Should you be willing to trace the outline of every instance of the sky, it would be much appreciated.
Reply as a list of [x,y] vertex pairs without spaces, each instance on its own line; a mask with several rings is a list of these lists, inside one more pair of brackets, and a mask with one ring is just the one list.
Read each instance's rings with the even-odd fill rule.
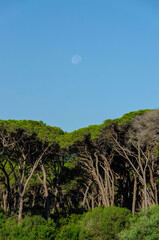
[[143,109],[154,109],[159,108],[159,0],[56,0],[0,0],[0,115],[0,119],[22,119],[41,120],[48,125],[59,127],[68,132],[95,124],[102,124],[104,120],[118,118],[126,113]]

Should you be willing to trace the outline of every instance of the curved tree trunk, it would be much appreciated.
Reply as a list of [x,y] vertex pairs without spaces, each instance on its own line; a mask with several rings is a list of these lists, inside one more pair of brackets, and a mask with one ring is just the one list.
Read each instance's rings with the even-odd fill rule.
[[37,174],[39,179],[42,184],[44,189],[44,193],[45,201],[44,205],[46,209],[46,218],[49,219],[50,217],[50,210],[49,195],[48,190],[46,182],[46,172],[45,168],[43,164],[41,164],[41,167],[43,175],[43,181],[41,178],[39,175],[40,174]]
[[46,205],[45,203],[46,211],[46,216],[48,220],[50,217],[50,210],[49,195],[48,190],[46,182],[46,171],[43,164],[42,164],[41,168],[43,173],[43,183],[44,189],[45,201]]

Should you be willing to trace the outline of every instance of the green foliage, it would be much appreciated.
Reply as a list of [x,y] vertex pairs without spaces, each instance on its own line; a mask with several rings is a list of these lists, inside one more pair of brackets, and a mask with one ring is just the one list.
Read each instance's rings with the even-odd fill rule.
[[91,125],[85,128],[82,128],[78,130],[76,130],[70,133],[65,133],[65,134],[58,137],[57,139],[62,149],[63,148],[67,148],[77,142],[82,141],[84,140],[85,136],[90,135],[92,140],[96,139],[100,135],[101,125]]
[[124,229],[125,225],[129,223],[129,219],[131,215],[130,211],[127,209],[116,207],[105,207],[107,208],[101,207],[97,207],[99,208],[96,208],[92,211],[87,213],[83,219],[82,223],[81,224],[81,230],[79,236],[80,240],[84,239],[97,240],[103,239],[108,240],[118,239],[117,235],[120,231]]
[[3,221],[0,226],[0,239],[3,240],[12,240],[16,239],[14,240],[19,239],[14,237],[18,236],[18,229],[17,220],[17,216],[11,216],[13,217],[3,218]]
[[24,219],[18,228],[19,228],[19,234],[18,239],[25,240],[29,239],[31,240],[38,239],[46,239],[50,240],[54,239],[55,235],[55,223],[50,219],[47,221],[43,218],[40,216],[36,215],[31,217],[25,217]]
[[[135,116],[143,114],[151,110],[139,110],[141,111],[131,112],[118,119],[104,121],[102,125],[93,125],[68,133],[64,132],[59,128],[48,126],[41,121],[21,120],[20,121],[14,120],[0,120],[0,131],[8,146],[3,149],[2,140],[0,144],[2,154],[1,158],[0,181],[1,203],[3,207],[3,193],[8,192],[7,205],[12,204],[10,211],[17,211],[16,206],[14,210],[13,200],[18,193],[18,182],[15,177],[20,178],[20,172],[18,166],[23,165],[23,160],[20,147],[24,147],[27,157],[24,181],[29,173],[43,146],[48,145],[50,147],[43,159],[43,163],[45,166],[47,177],[47,184],[50,202],[50,206],[53,207],[55,202],[55,213],[66,212],[64,213],[77,212],[80,208],[83,197],[82,192],[88,184],[88,180],[94,180],[92,174],[81,168],[80,162],[77,158],[86,146],[88,152],[94,161],[95,149],[99,153],[99,162],[103,161],[100,154],[107,152],[108,156],[111,152],[112,143],[108,140],[111,136],[111,124],[115,125],[119,131],[119,140],[125,141],[124,134],[125,129],[132,125],[131,121]],[[55,239],[110,239],[117,239],[118,234],[125,226],[129,222],[130,212],[127,210],[113,207],[107,208],[99,207],[85,214],[81,218],[77,215],[71,215],[71,217],[61,220],[59,232]],[[4,217],[4,215],[0,210],[0,239],[23,239],[54,239],[55,235],[55,223],[50,220],[48,222],[40,216],[26,217],[18,227],[16,217]],[[24,199],[25,201],[24,210],[31,211],[34,215],[38,214],[42,215],[44,210],[43,204],[45,197],[42,190],[43,186],[37,176],[37,172],[43,180],[43,176],[39,165],[33,175],[28,184]],[[122,167],[122,161],[116,161],[116,158],[121,159],[116,155],[111,166],[114,173],[119,166],[118,172],[123,179],[125,172],[125,165]],[[89,191],[87,195],[89,204],[91,200],[91,194],[95,194],[98,202],[98,186],[93,183],[90,187]],[[154,216],[150,224],[153,227],[146,230],[150,232],[158,221]],[[119,182],[115,180],[115,198],[120,188]],[[155,154],[156,160],[159,155],[159,149],[155,148]],[[159,233],[155,230],[151,239],[159,239],[154,237]],[[102,169],[103,168],[99,167],[99,174],[103,179]],[[130,179],[133,175],[132,170],[128,168]],[[33,200],[35,195],[35,204],[34,209],[32,206]],[[140,238],[142,234],[142,230],[136,230],[138,235],[141,231]],[[124,236],[128,236],[126,232],[121,235],[125,240]],[[147,181],[147,187],[152,186]],[[142,186],[138,185],[138,192]],[[58,192],[55,197],[55,188]],[[121,196],[119,196],[118,201],[121,201]],[[129,239],[137,239],[136,234],[135,237]],[[135,236],[133,231],[130,235]],[[13,144],[14,139],[18,141]],[[148,218],[143,215],[144,220]],[[85,158],[88,156],[84,152]],[[133,218],[133,222],[138,221]],[[106,148],[108,144],[108,152]],[[99,204],[95,202],[96,206]]]
[[86,213],[81,216],[76,215],[72,215],[70,219],[69,220],[68,224],[66,224],[62,227],[61,228],[56,240],[68,240],[66,239],[73,240],[84,240],[88,239],[93,240],[104,240],[102,239],[109,240],[118,239],[117,237],[119,232],[124,229],[125,225],[129,223],[129,219],[131,215],[130,211],[126,209],[117,207],[108,207],[106,208],[102,207],[98,207],[91,211]]
[[117,119],[118,124],[121,125],[122,125],[127,122],[131,122],[133,118],[137,116],[138,115],[142,115],[146,113],[147,112],[152,111],[148,109],[146,109],[144,110],[134,111],[123,115],[121,118]]
[[68,148],[68,147],[73,145],[73,144],[84,140],[85,136],[89,135],[91,136],[91,140],[94,140],[98,138],[99,137],[102,130],[103,129],[109,126],[114,123],[117,124],[122,125],[127,122],[131,122],[131,121],[135,116],[144,114],[145,113],[151,110],[145,109],[147,110],[142,110],[131,112],[122,116],[123,117],[112,120],[111,119],[105,120],[103,124],[99,125],[91,125],[87,127],[76,130],[70,133],[66,133],[62,135],[60,135],[56,138],[61,148]]
[[120,233],[120,239],[123,240],[142,240],[140,239],[149,240],[158,240],[159,238],[159,206],[157,205],[150,208],[148,208],[143,212],[139,213],[139,216],[137,217],[133,217],[131,220],[130,228],[125,230]]
[[26,216],[18,227],[17,222],[17,218],[13,217],[11,217],[7,218],[5,222],[3,222],[2,226],[0,229],[0,239],[3,240],[43,240],[41,239],[53,240],[55,236],[55,223],[50,219],[47,221],[43,218],[40,216],[38,216],[34,215],[36,216]]
[[47,125],[41,121],[25,120],[0,120],[0,130],[5,130],[9,132],[13,132],[15,133],[20,129],[24,130],[26,134],[30,135],[34,133],[37,134],[38,138],[43,141],[47,141],[51,142],[56,141],[60,144],[61,148],[67,148],[75,143],[79,141],[82,141],[86,135],[90,135],[92,140],[94,140],[98,138],[102,129],[108,126],[112,123],[116,123],[120,125],[124,124],[126,122],[130,122],[132,118],[136,116],[137,115],[141,115],[151,110],[138,110],[140,111],[131,112],[118,119],[111,120],[109,119],[104,121],[104,123],[100,125],[91,125],[87,127],[76,130],[70,133],[65,132],[59,128],[57,127],[52,127]]
[[67,218],[62,218],[60,222],[61,228],[60,227],[59,232],[56,237],[55,240],[78,240],[79,238],[79,233],[81,228],[80,224],[80,220],[82,216],[81,215],[73,214],[71,215]]
[[129,210],[123,208],[115,207],[99,207],[82,215],[73,214],[65,218],[61,218],[58,222],[58,227],[51,218],[47,221],[40,216],[26,216],[18,227],[16,216],[6,217],[2,211],[0,211],[0,240],[38,240],[42,239],[53,240],[118,240],[116,239],[125,240],[139,240],[143,239],[148,240],[159,240],[159,206],[157,205],[150,208],[148,208],[143,212],[141,212],[137,215],[132,216]]
[[0,209],[0,229],[1,229],[4,222],[4,217],[5,217],[2,209]]
[[[84,172],[82,172],[78,165],[77,159],[74,157],[71,159],[66,163],[65,162],[65,167],[63,167],[63,174],[62,178],[61,187],[64,195],[65,194],[70,194],[70,190],[72,192],[79,191],[79,189],[82,183],[84,176]],[[67,175],[67,179],[66,177]]]
[[52,127],[47,125],[41,121],[23,120],[0,120],[0,130],[7,130],[5,131],[16,133],[19,129],[24,130],[24,132],[28,135],[37,134],[38,138],[43,141],[51,141],[49,142],[55,141],[56,137],[59,135],[63,135],[64,133],[60,128],[56,127]]
[[102,128],[104,128],[110,125],[110,124],[115,123],[119,125],[123,125],[124,123],[131,122],[134,117],[138,115],[141,115],[152,110],[146,109],[144,110],[134,111],[123,115],[121,118],[119,118],[111,120],[112,119],[105,120],[103,124],[102,123]]

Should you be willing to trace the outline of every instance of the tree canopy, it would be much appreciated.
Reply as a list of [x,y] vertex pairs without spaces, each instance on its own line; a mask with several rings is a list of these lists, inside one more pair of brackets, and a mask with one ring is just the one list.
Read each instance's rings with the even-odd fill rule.
[[[61,229],[62,223],[58,222],[59,216],[67,218],[73,214],[80,214],[92,210],[101,206],[107,207],[111,207],[113,214],[113,207],[120,207],[129,209],[132,213],[136,213],[140,210],[158,204],[159,190],[159,110],[140,110],[136,112],[131,112],[118,119],[110,120],[106,120],[100,125],[92,125],[69,133],[65,132],[59,128],[48,126],[41,121],[23,120],[0,120],[0,204],[5,214],[14,214],[18,215],[17,221],[20,227],[23,220],[28,213],[41,216],[48,220],[52,218]],[[45,225],[45,222],[35,217],[35,221],[41,221],[40,224]],[[82,236],[77,227],[75,235]],[[81,234],[86,234],[89,229],[85,229]],[[55,236],[53,232],[49,232],[50,236]]]

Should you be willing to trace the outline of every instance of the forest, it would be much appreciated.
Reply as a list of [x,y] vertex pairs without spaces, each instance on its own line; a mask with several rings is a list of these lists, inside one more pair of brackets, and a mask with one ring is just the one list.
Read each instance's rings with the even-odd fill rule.
[[159,239],[159,208],[158,204],[159,196],[159,109],[151,110],[147,109],[128,113],[117,119],[104,121],[101,125],[93,125],[68,133],[57,127],[51,127],[41,121],[23,120],[0,120],[0,240],[53,239],[57,240],[64,239],[80,240],[91,239],[101,240],[106,239],[110,240],[117,239]]

